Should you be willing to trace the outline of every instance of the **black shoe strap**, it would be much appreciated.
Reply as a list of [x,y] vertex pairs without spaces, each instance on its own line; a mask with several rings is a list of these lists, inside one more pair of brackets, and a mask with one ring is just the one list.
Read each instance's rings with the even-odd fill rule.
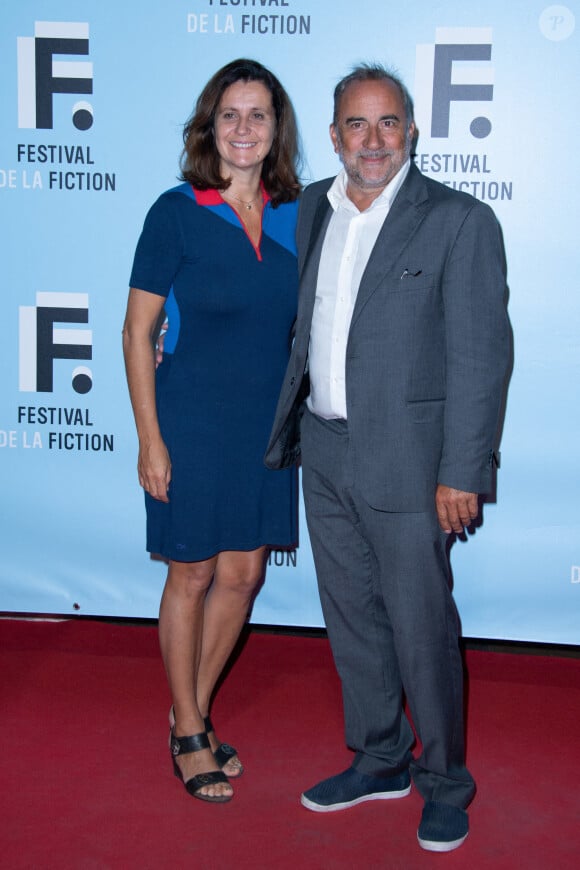
[[209,748],[209,741],[207,733],[203,732],[192,736],[177,737],[172,728],[171,737],[171,753],[175,757],[185,754],[193,753],[201,750]]

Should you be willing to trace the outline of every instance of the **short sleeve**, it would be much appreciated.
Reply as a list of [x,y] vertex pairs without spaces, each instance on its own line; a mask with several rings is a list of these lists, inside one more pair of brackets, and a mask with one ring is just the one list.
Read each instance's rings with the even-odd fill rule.
[[163,194],[153,205],[147,214],[137,246],[129,286],[164,296],[168,295],[181,262],[183,254],[183,235],[179,221],[174,197]]

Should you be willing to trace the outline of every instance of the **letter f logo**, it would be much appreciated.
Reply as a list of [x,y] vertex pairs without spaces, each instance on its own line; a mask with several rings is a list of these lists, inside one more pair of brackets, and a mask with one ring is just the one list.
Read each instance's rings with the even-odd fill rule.
[[[89,26],[85,23],[35,22],[35,37],[18,37],[17,42],[18,70],[18,128],[53,129],[53,94],[91,94],[93,89],[93,64],[86,61],[72,61],[54,60],[57,55],[89,55]],[[88,130],[93,124],[92,105],[83,101],[73,105],[73,125],[80,130]]]
[[[490,64],[492,47],[490,28],[437,28],[435,45],[417,45],[416,80],[416,108],[422,124],[427,118],[431,138],[449,138],[451,106],[455,102],[477,102],[493,100],[493,69]],[[493,126],[487,117],[478,116],[471,120],[469,127],[472,136],[480,139],[488,136]]]
[[[54,327],[58,323],[88,323],[88,294],[37,292],[36,297],[36,306],[20,306],[19,341],[19,388],[21,392],[53,392],[53,363],[55,359],[87,360],[92,358],[92,331],[88,329],[70,329]],[[92,372],[85,367],[76,367],[72,374],[72,386],[77,393],[86,393],[92,388]]]

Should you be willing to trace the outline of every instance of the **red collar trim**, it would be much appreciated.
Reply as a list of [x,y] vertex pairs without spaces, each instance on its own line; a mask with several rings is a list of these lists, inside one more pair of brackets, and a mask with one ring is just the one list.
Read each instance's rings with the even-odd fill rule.
[[[192,187],[192,188],[197,204],[201,206],[212,206],[225,204],[225,202],[217,189],[199,190]],[[270,201],[270,197],[264,187],[262,180],[260,180],[260,186],[262,193],[264,204]]]

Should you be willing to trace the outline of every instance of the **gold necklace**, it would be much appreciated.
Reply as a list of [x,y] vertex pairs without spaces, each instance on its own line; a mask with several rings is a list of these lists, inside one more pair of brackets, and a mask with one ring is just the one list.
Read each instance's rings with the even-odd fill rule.
[[[230,196],[239,203],[245,206],[246,210],[251,210],[254,202],[261,199],[261,191],[257,196],[252,199],[248,201],[243,200],[232,193],[228,193],[228,196]],[[226,191],[222,192],[222,197],[226,198]]]

